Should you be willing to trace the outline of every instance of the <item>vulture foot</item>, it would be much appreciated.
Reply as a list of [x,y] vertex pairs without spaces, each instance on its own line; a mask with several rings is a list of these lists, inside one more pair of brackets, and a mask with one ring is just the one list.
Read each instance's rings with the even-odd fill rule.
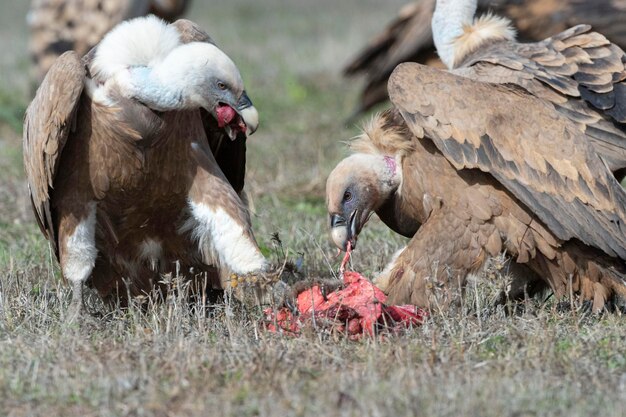
[[72,283],[72,298],[66,314],[65,325],[70,327],[77,326],[82,329],[93,329],[100,326],[100,321],[95,317],[85,308],[84,299],[83,283],[79,281]]
[[271,270],[269,271],[261,271],[253,273],[240,275],[234,273],[230,275],[230,288],[234,297],[247,306],[272,305],[282,305],[291,292],[289,285],[280,280],[282,270]]

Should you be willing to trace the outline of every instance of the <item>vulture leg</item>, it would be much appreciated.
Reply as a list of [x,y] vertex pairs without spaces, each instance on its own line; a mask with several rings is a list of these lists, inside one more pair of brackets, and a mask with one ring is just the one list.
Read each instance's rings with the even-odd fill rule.
[[196,231],[195,236],[198,240],[203,260],[208,265],[217,264],[220,274],[220,280],[223,289],[228,289],[231,275],[244,276],[258,274],[267,270],[268,265],[257,244],[252,231],[248,212],[244,204],[232,187],[220,169],[207,144],[193,142],[192,147],[192,154],[196,163],[194,176],[188,198],[192,220],[196,222]]
[[72,207],[59,207],[59,256],[63,276],[72,284],[72,300],[68,312],[68,321],[73,322],[81,318],[81,314],[84,307],[83,298],[83,285],[91,275],[94,267],[97,254],[96,241],[96,203],[92,201],[85,204],[76,203],[81,200],[68,200],[72,202]]
[[506,305],[508,301],[520,301],[534,296],[547,289],[547,284],[543,281],[539,275],[526,265],[517,263],[513,259],[508,258],[503,272],[511,278],[510,284],[505,289],[501,291],[493,305]]
[[488,241],[495,229],[493,225],[471,217],[463,218],[456,215],[452,210],[442,208],[431,216],[416,233],[407,246],[392,262],[376,280],[376,284],[389,295],[389,303],[410,303],[424,307],[433,307],[438,304],[445,308],[455,297],[449,292],[453,289],[460,289],[463,285],[467,274],[478,269],[484,263],[485,253],[483,247]]
[[84,282],[79,280],[71,281],[72,291],[72,299],[68,308],[67,317],[67,322],[71,324],[77,322],[81,318],[84,307],[84,303],[83,288]]

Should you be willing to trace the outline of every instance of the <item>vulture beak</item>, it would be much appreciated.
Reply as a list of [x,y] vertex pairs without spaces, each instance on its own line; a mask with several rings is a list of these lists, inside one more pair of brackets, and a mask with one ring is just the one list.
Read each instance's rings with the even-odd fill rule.
[[252,103],[246,92],[244,91],[237,104],[237,111],[243,120],[246,125],[246,135],[250,135],[254,133],[257,129],[259,124],[259,120],[258,113],[256,109]]
[[259,121],[258,113],[256,109],[245,91],[244,91],[235,105],[227,102],[219,102],[215,112],[219,127],[224,129],[231,140],[235,140],[240,134],[244,134],[246,137],[254,133],[258,127]]
[[357,237],[360,230],[359,223],[358,209],[355,209],[350,215],[349,219],[347,220],[342,216],[338,214],[334,214],[330,216],[331,238],[334,244],[341,250],[346,251],[348,242],[351,242],[351,249],[356,248]]

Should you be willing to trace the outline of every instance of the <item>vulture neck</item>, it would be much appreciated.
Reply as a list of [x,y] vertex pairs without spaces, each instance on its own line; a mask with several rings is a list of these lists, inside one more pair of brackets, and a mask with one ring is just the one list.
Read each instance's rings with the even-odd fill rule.
[[425,212],[423,203],[424,189],[422,182],[415,174],[421,170],[420,165],[421,161],[416,160],[414,153],[406,156],[402,161],[402,181],[399,187],[392,193],[387,198],[383,203],[376,211],[379,218],[390,228],[397,233],[410,238],[415,234],[421,225],[429,218]]
[[421,219],[414,215],[415,209],[414,205],[407,201],[399,191],[391,195],[375,212],[382,222],[395,232],[405,237],[412,238],[422,224]]
[[141,66],[130,68],[122,78],[123,81],[122,86],[125,96],[134,98],[154,110],[163,111],[181,110],[190,106],[190,98],[182,85],[176,82],[163,82],[169,77],[163,77],[157,71],[158,67],[154,69]]
[[459,38],[464,32],[464,28],[471,25],[477,8],[477,0],[437,0],[434,14],[432,20],[433,39],[439,56],[448,69],[452,69],[455,62],[455,40]]
[[400,161],[395,156],[381,155],[360,155],[356,154],[357,158],[361,157],[360,163],[373,169],[375,173],[375,177],[378,179],[377,183],[378,192],[381,199],[379,205],[383,203],[383,201],[397,191],[401,183],[402,174]]

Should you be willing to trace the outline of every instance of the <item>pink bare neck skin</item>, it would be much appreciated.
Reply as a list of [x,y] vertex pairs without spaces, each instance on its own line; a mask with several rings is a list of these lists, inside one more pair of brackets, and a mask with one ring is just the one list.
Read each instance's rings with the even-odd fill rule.
[[396,173],[397,165],[395,160],[396,159],[390,156],[384,156],[383,158],[385,162],[387,167],[392,175],[393,177]]

